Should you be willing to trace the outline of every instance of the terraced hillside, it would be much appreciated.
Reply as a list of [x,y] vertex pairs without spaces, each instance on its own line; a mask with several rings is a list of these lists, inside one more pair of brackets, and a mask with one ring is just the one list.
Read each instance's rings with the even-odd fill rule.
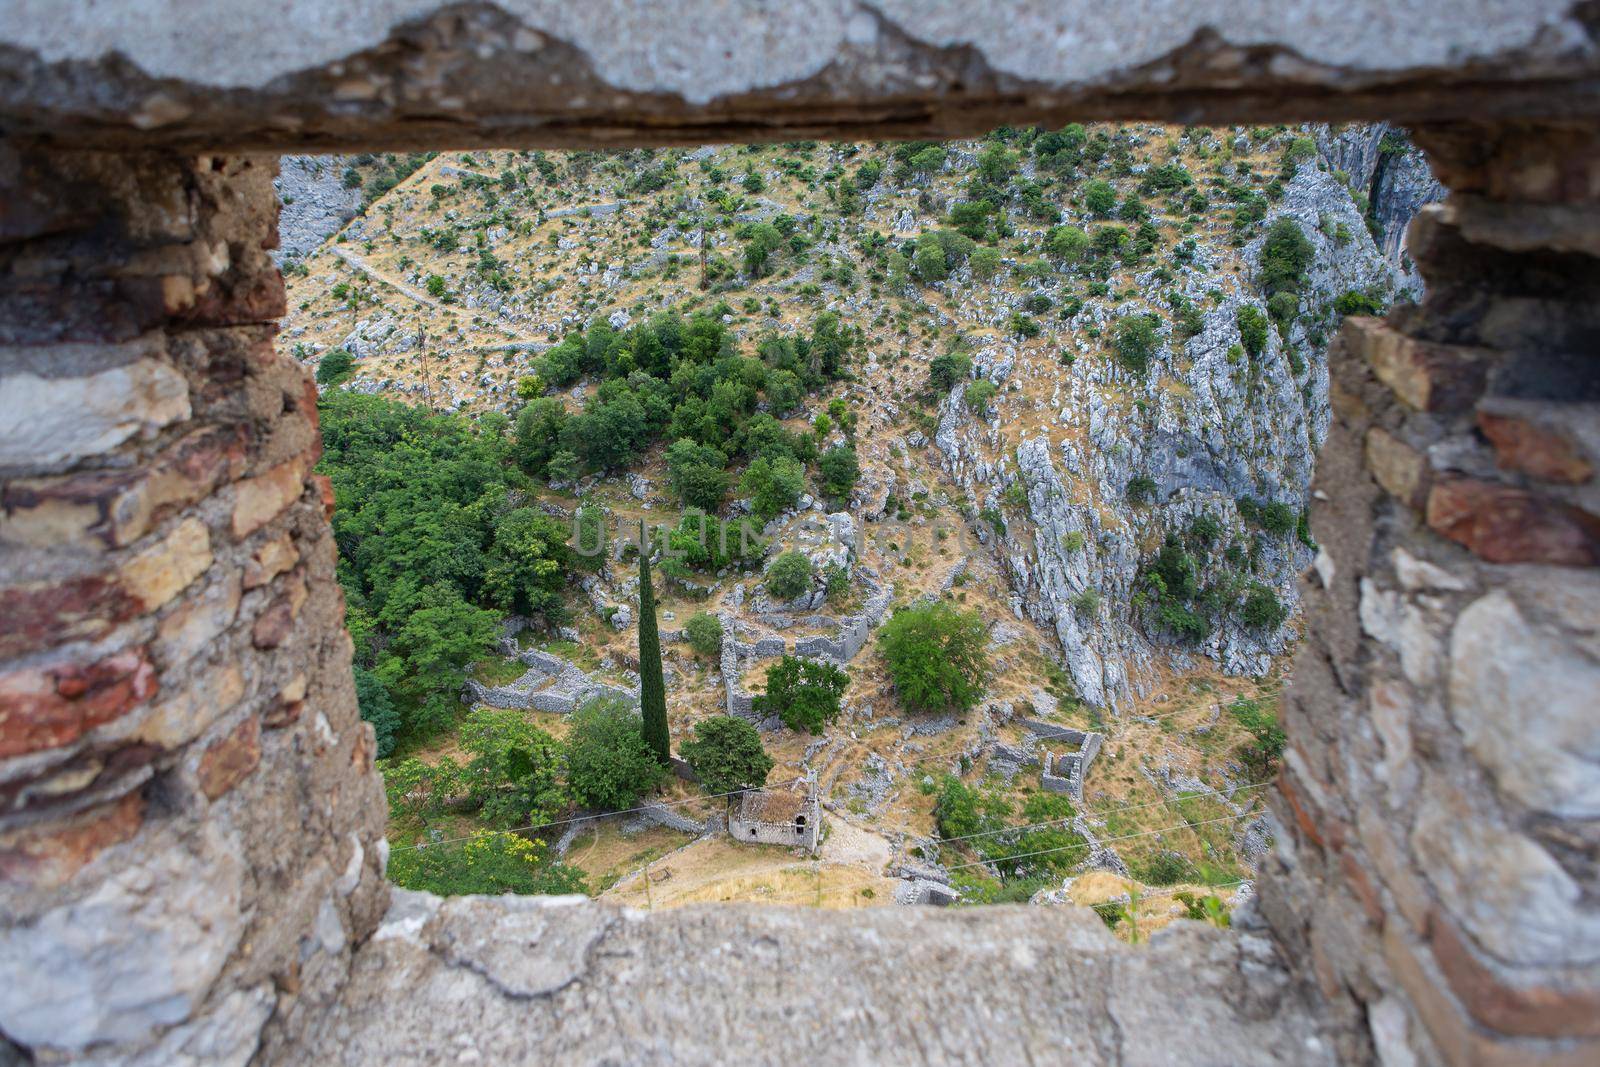
[[[561,822],[529,837],[545,863],[559,852],[587,890],[657,902],[753,898],[856,905],[918,898],[917,885],[953,885],[965,899],[1125,900],[1103,912],[1126,929],[1199,907],[1149,886],[1210,886],[1230,901],[1271,833],[1254,798],[1276,759],[1275,678],[1294,637],[1294,583],[1316,554],[1303,523],[1312,459],[1327,422],[1325,347],[1342,314],[1380,309],[1404,292],[1406,273],[1373,239],[1396,215],[1351,197],[1362,180],[1323,161],[1362,130],[1107,128],[998,132],[981,142],[747,147],[615,154],[481,153],[360,162],[370,204],[311,253],[286,259],[292,314],[278,343],[319,370],[363,690],[388,708],[395,846],[466,836],[485,826]],[[505,709],[560,742],[575,708],[596,695],[637,699],[637,568],[625,533],[642,519],[680,532],[656,543],[672,737],[680,745],[698,723],[728,711],[759,722],[773,782],[814,781],[833,828],[817,860],[730,843],[712,831],[723,802],[680,782],[661,787],[662,809],[576,824],[565,800],[496,824],[459,784],[439,804],[406,802],[422,768],[472,756],[459,735],[468,704]],[[387,488],[352,471],[425,435],[444,435],[422,472],[481,449],[493,502],[460,508],[487,562],[436,578],[472,612],[495,612],[493,633],[425,598],[428,566],[378,568],[370,556],[395,550],[371,504]],[[913,710],[880,651],[881,626],[901,609],[937,601],[982,623],[990,672],[971,707]],[[759,697],[786,654],[836,663],[849,674],[840,714],[815,734],[786,728]],[[612,534],[599,555],[573,555],[535,578],[516,570],[511,512],[568,524]],[[406,632],[425,609],[472,623],[423,688]],[[1076,798],[1040,788],[1066,729],[1105,738]],[[760,535],[745,551],[694,550],[702,512]],[[804,576],[788,589],[767,568],[789,549],[805,557]],[[696,649],[684,629],[696,615],[719,620],[722,640]],[[392,414],[394,401],[438,416]]]

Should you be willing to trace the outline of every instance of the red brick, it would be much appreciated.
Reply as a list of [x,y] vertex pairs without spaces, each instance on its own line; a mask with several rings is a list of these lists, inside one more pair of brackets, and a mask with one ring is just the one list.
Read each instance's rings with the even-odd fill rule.
[[1489,1029],[1508,1035],[1539,1037],[1600,1037],[1600,988],[1569,991],[1546,987],[1505,984],[1478,960],[1455,925],[1437,909],[1429,916],[1430,943],[1435,960],[1456,995],[1472,1016]]
[[131,649],[90,663],[65,663],[47,667],[25,668],[0,675],[0,759],[55,748],[72,743],[96,727],[120,717],[151,698],[159,689],[156,673],[144,649]]
[[197,773],[197,779],[201,790],[209,800],[215,800],[235,787],[252,773],[260,763],[260,721],[252,714],[230,733],[207,748],[201,758]]
[[1464,546],[1483,559],[1495,563],[1535,563],[1576,566],[1600,566],[1600,520],[1582,510],[1527,490],[1465,477],[1451,477],[1438,480],[1429,493],[1426,514],[1427,524],[1440,534]]
[[1512,414],[1479,410],[1477,424],[1495,448],[1499,465],[1504,469],[1515,470],[1544,481],[1574,485],[1586,483],[1594,477],[1594,467],[1571,437],[1556,428],[1545,426]]

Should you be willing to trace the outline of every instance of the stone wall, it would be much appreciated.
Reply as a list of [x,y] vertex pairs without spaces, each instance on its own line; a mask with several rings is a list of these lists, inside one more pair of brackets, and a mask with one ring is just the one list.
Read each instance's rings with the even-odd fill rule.
[[355,946],[374,929],[386,905],[384,805],[370,729],[358,719],[329,523],[330,487],[309,473],[320,450],[314,387],[300,366],[275,354],[271,340],[284,293],[267,251],[274,245],[273,161],[222,157],[55,155],[0,143],[0,618],[0,1033],[40,1056],[123,1063],[242,1062],[260,1045],[289,1041],[340,993]]
[[1408,243],[1429,286],[1424,302],[1387,320],[1349,319],[1333,358],[1334,425],[1319,464],[1312,531],[1323,548],[1306,591],[1307,632],[1284,709],[1289,745],[1274,804],[1283,827],[1261,900],[1268,920],[1354,1033],[1365,1028],[1382,1062],[1593,1063],[1600,1057],[1600,924],[1595,859],[1600,853],[1600,523],[1600,417],[1600,379],[1593,362],[1600,293],[1600,147],[1591,128],[1509,126],[1419,128],[1415,134],[1454,193],[1415,221]]

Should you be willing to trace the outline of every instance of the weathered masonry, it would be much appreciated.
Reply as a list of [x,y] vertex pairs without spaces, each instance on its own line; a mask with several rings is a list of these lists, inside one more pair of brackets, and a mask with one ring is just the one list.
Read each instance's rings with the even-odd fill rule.
[[[788,3],[363,0],[178,5],[152,0],[11,0],[0,32],[0,1061],[136,1063],[689,1062],[889,1062],[913,1047],[928,1062],[1590,1064],[1600,1061],[1600,385],[1600,14],[1573,0],[1090,3],[797,0]],[[1092,118],[1224,123],[1383,118],[1409,125],[1452,195],[1417,219],[1408,246],[1429,286],[1422,305],[1348,325],[1332,353],[1335,423],[1319,467],[1313,530],[1324,550],[1306,588],[1307,633],[1285,708],[1289,747],[1274,802],[1281,824],[1253,928],[1228,932],[1188,925],[1131,949],[1076,909],[808,911],[705,907],[646,917],[582,900],[436,899],[385,887],[382,794],[354,699],[324,488],[310,473],[319,442],[311,387],[271,346],[284,288],[267,255],[275,240],[272,152],[410,147],[563,146],[972,133],[999,124]]]

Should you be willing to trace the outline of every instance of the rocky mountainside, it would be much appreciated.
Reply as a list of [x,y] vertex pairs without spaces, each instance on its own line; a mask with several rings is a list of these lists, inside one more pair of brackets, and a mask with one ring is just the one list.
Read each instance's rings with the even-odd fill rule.
[[1402,271],[1409,285],[1419,285],[1414,268],[1405,251],[1406,229],[1423,205],[1442,200],[1447,190],[1433,175],[1423,155],[1410,142],[1404,131],[1385,123],[1317,127],[1318,153],[1346,183],[1387,259]]
[[[1315,555],[1303,522],[1314,456],[1328,424],[1325,348],[1343,313],[1376,311],[1413,290],[1399,246],[1383,245],[1427,196],[1389,130],[1105,128],[999,132],[981,142],[727,147],[631,153],[455,153],[429,157],[363,157],[355,173],[291,160],[282,181],[291,312],[279,344],[314,366],[354,363],[324,385],[482,417],[547,397],[574,413],[596,402],[601,384],[589,377],[555,388],[562,337],[590,326],[624,335],[666,311],[714,314],[744,353],[764,352],[769,339],[804,340],[827,314],[854,338],[846,379],[773,415],[823,448],[852,444],[862,468],[847,508],[830,516],[815,485],[763,532],[813,558],[816,585],[781,604],[749,561],[723,568],[709,587],[671,590],[662,602],[674,732],[716,710],[743,713],[777,651],[822,655],[850,666],[846,718],[818,739],[777,729],[767,743],[785,770],[818,780],[826,800],[893,833],[895,856],[928,874],[932,770],[1019,789],[1062,728],[1104,730],[1108,741],[1083,793],[1088,808],[1153,807],[1147,816],[1074,823],[1089,842],[1128,827],[1158,826],[1172,798],[1199,797],[1245,816],[1231,796],[1250,774],[1237,753],[1243,715],[1265,694],[1294,635],[1294,581]],[[861,652],[888,609],[925,597],[978,612],[990,628],[996,676],[980,715],[930,725],[904,717],[876,659]],[[516,668],[471,690],[479,703],[566,710],[571,693],[630,685],[632,570],[615,554],[573,589],[580,616],[559,638],[583,671],[508,640]],[[551,480],[544,508],[569,513],[576,498],[628,522],[643,514],[677,522],[670,472],[658,446],[621,477],[580,470]],[[1254,822],[1236,834],[1094,847],[1095,865],[1127,874],[1125,859],[1175,849],[1223,869],[1259,851],[1264,831]],[[727,636],[715,671],[672,644],[676,618],[699,610],[720,616]],[[300,254],[356,192],[367,205],[315,249]],[[837,567],[847,584],[836,602],[821,578]]]

